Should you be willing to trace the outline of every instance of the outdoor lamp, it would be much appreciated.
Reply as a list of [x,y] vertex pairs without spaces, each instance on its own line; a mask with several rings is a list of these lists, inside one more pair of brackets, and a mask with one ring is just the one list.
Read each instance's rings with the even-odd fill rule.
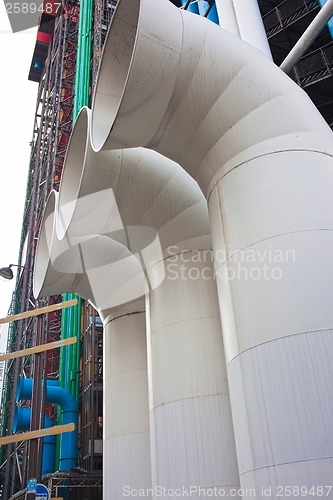
[[13,264],[11,264],[7,267],[0,268],[0,277],[5,278],[3,279],[9,280],[13,279],[14,275],[12,269],[10,269],[14,266],[15,267],[23,268],[24,266],[17,265]]

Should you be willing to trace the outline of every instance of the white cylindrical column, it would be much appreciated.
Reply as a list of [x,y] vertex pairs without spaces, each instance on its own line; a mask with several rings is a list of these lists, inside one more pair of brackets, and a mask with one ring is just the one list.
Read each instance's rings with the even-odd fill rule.
[[236,16],[239,31],[241,39],[257,48],[269,58],[272,59],[272,57],[265,30],[263,23],[261,14],[259,9],[258,0],[236,0],[232,0]]
[[287,151],[259,157],[242,164],[226,173],[213,188],[209,198],[213,243],[215,249],[216,271],[236,442],[242,488],[255,488],[257,498],[264,498],[270,490],[270,499],[290,495],[308,497],[324,495],[332,499],[333,441],[332,427],[333,411],[332,360],[333,352],[332,281],[333,266],[332,253],[333,236],[331,212],[326,209],[331,205],[333,176],[332,157],[316,152]]
[[[191,491],[191,498],[201,498],[210,494],[213,488],[221,488],[227,496],[231,489],[239,490],[239,480],[229,396],[216,287],[213,275],[211,250],[200,250],[171,256],[165,260],[165,279],[159,287],[151,291],[147,301],[147,333],[149,388],[149,400],[151,423],[152,486],[181,491],[183,499]],[[164,498],[172,498],[167,494]]]
[[107,500],[118,500],[123,497],[130,498],[135,498],[139,489],[148,490],[151,486],[149,422],[147,372],[146,337],[145,311],[143,301],[141,301],[118,308],[104,320],[104,359],[103,368],[104,372],[103,391],[104,408],[103,415],[103,498]]
[[219,24],[222,28],[239,37],[240,35],[239,31],[235,12],[233,2],[233,0],[216,0],[215,2],[219,18]]
[[[278,487],[297,487],[305,487],[305,496],[320,495],[313,487],[330,486],[332,479],[333,442],[331,428],[333,417],[333,394],[331,362],[333,356],[332,335],[333,322],[332,291],[333,258],[331,248],[333,241],[332,195],[333,173],[332,132],[304,92],[267,58],[258,51],[198,16],[177,10],[168,1],[140,0],[134,2],[140,13],[133,11],[133,0],[122,0],[115,14],[106,47],[116,47],[123,24],[127,22],[126,57],[117,58],[106,48],[94,100],[92,135],[97,147],[140,146],[150,147],[180,163],[198,182],[208,199],[216,263],[234,425],[242,486],[257,487],[256,498],[260,498],[262,486],[275,488],[270,497],[289,496],[288,490],[277,491]],[[112,78],[108,77],[113,65],[120,65]],[[157,11],[163,3],[163,17]],[[324,494],[332,497],[333,492],[325,490]]]

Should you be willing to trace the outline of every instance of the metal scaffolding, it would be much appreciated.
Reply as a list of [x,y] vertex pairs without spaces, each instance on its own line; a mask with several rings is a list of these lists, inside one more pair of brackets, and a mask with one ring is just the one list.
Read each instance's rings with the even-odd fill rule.
[[[19,312],[60,301],[60,297],[49,297],[41,301],[36,301],[33,296],[32,287],[32,275],[37,241],[45,204],[50,191],[58,186],[72,124],[73,81],[75,72],[77,33],[77,24],[79,9],[77,1],[68,0],[64,3],[62,14],[54,21],[54,33],[48,48],[48,54],[39,85],[31,149],[31,156],[19,254],[19,265],[24,266],[17,279],[11,313]],[[50,417],[54,416],[55,410],[52,405],[44,405],[41,390],[37,391],[37,386],[43,378],[57,377],[59,366],[59,353],[55,351],[16,359],[7,364],[8,385],[5,405],[3,434],[12,434],[16,400],[17,383],[20,375],[33,378],[35,385],[34,394],[40,393],[31,403],[32,415],[32,428],[37,428],[41,425],[40,416],[45,410]],[[6,446],[3,451],[4,459],[0,470],[2,486],[2,498],[9,499],[16,491],[24,489],[28,477],[37,476],[40,471],[41,443],[39,439]],[[22,320],[11,326],[9,334],[9,352],[60,339],[61,313],[57,311],[37,318]]]
[[[80,5],[79,0],[66,0],[59,15],[52,22],[51,38],[40,77],[36,77],[36,70],[33,75],[39,82],[31,150],[31,155],[23,220],[18,264],[24,266],[18,277],[10,311],[11,314],[62,301],[62,297],[47,297],[41,301],[35,301],[32,291],[32,275],[38,235],[48,195],[53,188],[58,191],[68,143],[73,123],[74,98]],[[53,483],[75,487],[82,486],[98,496],[101,488],[102,454],[102,335],[101,322],[92,307],[83,303],[84,319],[81,335],[81,358],[79,440],[79,465],[95,475],[72,477],[69,482],[67,478],[53,477]],[[3,435],[12,434],[15,408],[17,383],[20,375],[34,378],[38,395],[32,402],[24,402],[24,406],[32,406],[32,423],[36,429],[42,425],[40,415],[45,413],[56,422],[57,406],[43,402],[42,380],[59,378],[59,349],[46,353],[17,359],[7,363],[7,379],[6,396],[1,413]],[[27,478],[40,475],[41,459],[41,440],[33,440],[5,446],[2,450],[2,463],[0,467],[0,498],[8,499],[18,492],[24,494]],[[10,325],[8,351],[27,348],[40,343],[52,342],[60,339],[62,319],[61,310],[41,317],[21,321]],[[94,30],[91,65],[94,83],[107,31],[116,2],[101,0],[94,3]]]
[[98,71],[99,63],[102,53],[102,49],[105,42],[106,37],[113,13],[115,9],[117,4],[117,0],[101,0],[95,2],[94,17],[94,23],[93,27],[94,31],[93,46],[93,56],[92,79],[92,87],[96,86],[95,85]]
[[81,357],[80,403],[81,407],[81,430],[79,438],[80,450],[80,454],[82,458],[82,467],[91,472],[102,471],[102,455],[103,451],[102,447],[103,417],[103,330],[102,323],[95,310],[87,302],[85,306],[84,323],[84,330],[82,336],[81,348],[82,352]]
[[[262,15],[266,33],[275,63],[280,65],[314,18],[320,10],[320,0],[258,0]],[[313,43],[309,49],[294,67],[290,74],[291,78],[307,92],[331,128],[333,128],[333,93],[332,89],[333,75],[333,47],[332,36],[326,27]]]

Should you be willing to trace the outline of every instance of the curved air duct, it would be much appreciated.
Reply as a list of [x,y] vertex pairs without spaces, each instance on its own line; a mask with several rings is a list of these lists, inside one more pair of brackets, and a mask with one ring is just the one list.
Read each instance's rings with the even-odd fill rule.
[[[152,482],[153,486],[177,487],[203,484],[207,487],[238,488],[239,480],[229,398],[216,287],[213,278],[207,204],[197,183],[176,164],[153,151],[138,149],[94,153],[90,147],[89,132],[90,109],[84,108],[80,113],[73,129],[67,154],[58,203],[55,194],[51,194],[52,209],[47,208],[36,258],[35,293],[54,293],[61,285],[91,300],[102,315],[106,332],[112,332],[116,343],[121,324],[128,323],[134,332],[137,327],[121,311],[121,304],[138,298],[147,293],[149,330],[148,339],[148,371]],[[110,461],[104,464],[105,498],[118,498],[127,483],[120,483],[126,474],[119,475],[118,468],[138,452],[133,439],[127,439],[123,430],[126,423],[120,409],[112,409],[119,416],[110,419],[108,414],[109,402],[105,399],[105,426],[104,447]],[[126,275],[117,273],[117,265],[127,259],[140,263],[141,273],[147,277],[148,286],[133,291],[133,281],[127,281]],[[70,267],[75,251],[82,268],[76,275]],[[182,279],[181,270],[187,266],[186,272],[197,272],[197,278]],[[105,360],[106,377],[113,371],[108,355]],[[117,388],[107,387],[105,398],[113,398]],[[47,214],[51,215],[50,233],[54,236],[47,238]],[[128,378],[125,374],[116,376],[123,384]],[[122,391],[122,404],[129,395],[128,391]],[[58,239],[54,232],[54,218],[58,226]],[[133,422],[128,419],[129,433],[133,432]],[[117,296],[119,286],[124,289],[123,296]],[[115,254],[118,246],[127,254]],[[181,434],[175,441],[174,428]],[[139,479],[137,470],[133,470],[133,478]],[[47,240],[53,241],[48,249]],[[129,266],[123,265],[125,273]],[[141,454],[147,457],[146,449]]]
[[123,487],[127,485],[144,490],[151,488],[150,432],[149,419],[146,332],[146,324],[144,299],[140,299],[116,308],[104,323],[103,350],[103,395],[104,407],[103,430],[103,497],[110,500],[122,498],[123,494]]
[[[55,470],[56,437],[56,436],[51,435],[43,437],[42,471],[42,475],[49,473],[53,473]],[[15,410],[13,425],[13,432],[28,430],[30,429],[31,409],[17,406]],[[44,417],[44,428],[49,428],[54,426],[53,422],[46,414]]]
[[[51,193],[46,207],[37,250],[34,277],[34,296],[71,291],[91,301],[103,317],[114,307],[143,296],[149,289],[158,286],[165,275],[163,260],[183,251],[210,250],[211,243],[206,202],[197,184],[175,163],[152,151],[141,148],[123,151],[94,153],[90,146],[88,131],[91,113],[88,108],[82,108],[72,133],[65,164],[59,196],[56,192]],[[146,284],[143,270],[148,275]]]
[[332,467],[333,443],[330,427],[333,418],[332,391],[330,362],[333,351],[333,310],[331,306],[333,259],[331,248],[333,243],[332,220],[333,144],[331,131],[305,93],[259,51],[204,19],[179,10],[166,0],[120,0],[112,20],[102,59],[93,101],[91,136],[95,150],[143,146],[157,151],[179,163],[200,185],[208,200],[225,349],[241,482],[242,487],[298,485],[303,486],[330,484]]
[[[76,427],[74,431],[62,434],[60,452],[60,471],[69,470],[72,468],[77,466],[77,452],[78,404],[76,399],[66,390],[58,385],[57,381],[48,380],[46,384],[46,402],[58,404],[62,410],[63,424],[74,423]],[[31,400],[33,388],[33,379],[20,377],[17,388],[16,401],[25,400]]]

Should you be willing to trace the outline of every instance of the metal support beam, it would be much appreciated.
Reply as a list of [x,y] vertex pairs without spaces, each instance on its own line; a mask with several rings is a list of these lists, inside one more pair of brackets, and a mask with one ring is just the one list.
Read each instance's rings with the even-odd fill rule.
[[44,314],[73,306],[77,304],[77,299],[73,299],[61,303],[35,309],[26,311],[15,315],[10,316],[0,319],[0,325],[8,322],[16,321],[20,319],[27,318]]
[[13,435],[2,437],[0,439],[0,445],[6,445],[10,443],[17,443],[26,440],[40,438],[51,435],[56,435],[61,434],[65,432],[73,432],[75,429],[75,424],[73,423],[63,425],[59,425],[45,429],[42,429],[34,431],[30,431]]
[[68,345],[74,344],[78,341],[76,337],[70,338],[45,344],[39,345],[34,346],[36,347],[29,348],[14,352],[5,354],[0,357],[0,362],[11,359],[25,356],[46,351],[51,350],[62,347]]
[[322,8],[306,30],[280,66],[281,69],[288,74],[306,51],[322,30],[333,15],[333,0],[327,0],[326,4]]

